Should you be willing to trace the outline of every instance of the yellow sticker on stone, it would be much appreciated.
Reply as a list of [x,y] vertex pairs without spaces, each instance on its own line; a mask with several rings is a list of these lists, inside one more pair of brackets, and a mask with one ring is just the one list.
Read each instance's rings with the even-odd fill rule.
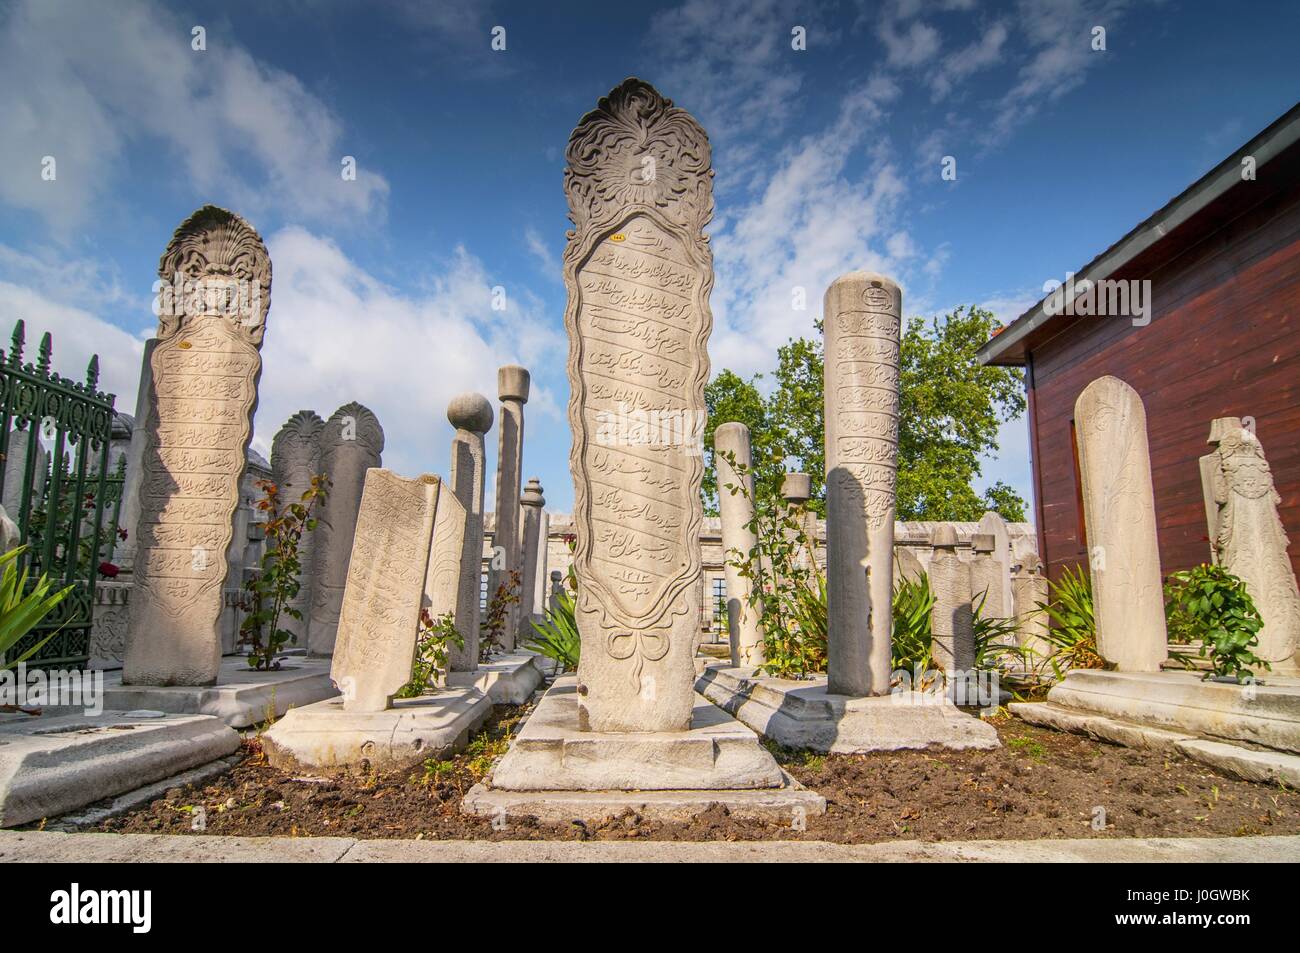
[[623,242],[625,239],[625,235],[621,233],[616,233],[611,235],[609,240],[615,242]]

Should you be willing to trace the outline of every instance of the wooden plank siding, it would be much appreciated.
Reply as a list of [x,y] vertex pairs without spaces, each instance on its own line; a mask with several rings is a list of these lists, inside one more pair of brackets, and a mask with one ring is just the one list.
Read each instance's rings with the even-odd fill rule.
[[1134,327],[1128,317],[1079,317],[1033,347],[1028,354],[1031,427],[1041,553],[1050,575],[1085,561],[1086,541],[1079,539],[1079,518],[1070,431],[1076,397],[1090,381],[1109,373],[1136,388],[1146,406],[1162,570],[1166,574],[1208,560],[1209,544],[1197,459],[1209,451],[1206,440],[1213,417],[1253,416],[1282,501],[1280,513],[1291,543],[1289,552],[1294,570],[1300,571],[1300,187],[1294,185],[1213,231],[1173,259],[1143,272],[1141,263],[1116,278],[1152,280],[1154,307],[1150,326]]

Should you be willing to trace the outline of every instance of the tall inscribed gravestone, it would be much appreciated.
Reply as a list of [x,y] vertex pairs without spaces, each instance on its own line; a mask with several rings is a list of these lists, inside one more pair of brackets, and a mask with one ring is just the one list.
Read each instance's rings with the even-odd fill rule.
[[[326,423],[313,410],[301,410],[288,419],[273,439],[271,457],[272,476],[279,489],[279,502],[282,509],[300,501],[302,496],[310,487],[312,478],[320,473],[320,455],[319,436]],[[311,606],[313,553],[314,531],[304,529],[299,541],[298,554],[301,567],[299,594],[286,604],[302,614],[301,620],[282,614],[280,625],[295,635],[297,646],[305,646],[308,615]],[[312,516],[316,519],[319,503],[312,506]]]
[[1074,407],[1089,563],[1093,589],[1098,653],[1120,671],[1156,672],[1167,657],[1167,634],[1145,411],[1140,395],[1126,382],[1109,375],[1096,379],[1081,392]]
[[150,406],[139,493],[139,515],[134,534],[138,542],[123,681],[131,685],[210,685],[217,681],[222,646],[218,627],[227,562],[261,369],[260,352],[270,300],[271,262],[259,234],[237,214],[212,206],[203,206],[179,227],[160,260],[160,324],[150,362]]
[[574,437],[570,460],[575,486],[577,616],[582,648],[578,679],[580,729],[598,731],[684,730],[690,727],[694,695],[693,661],[699,606],[702,455],[690,438],[658,443],[647,440],[601,439],[609,420],[644,411],[686,424],[676,431],[688,435],[702,429],[709,364],[706,349],[711,326],[712,255],[703,229],[713,214],[711,152],[706,133],[694,119],[641,80],[630,77],[581,120],[567,144],[565,187],[573,227],[564,257],[570,386],[569,420]]

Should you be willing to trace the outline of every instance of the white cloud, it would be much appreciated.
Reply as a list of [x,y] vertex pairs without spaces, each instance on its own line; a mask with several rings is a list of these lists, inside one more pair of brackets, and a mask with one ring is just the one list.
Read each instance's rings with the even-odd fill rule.
[[[0,202],[39,213],[61,234],[70,231],[111,194],[128,149],[159,146],[183,166],[193,188],[256,218],[269,207],[307,220],[366,217],[382,213],[388,189],[387,181],[361,161],[355,182],[342,180],[341,157],[354,152],[335,113],[290,74],[260,62],[215,27],[208,32],[206,52],[191,50],[191,25],[151,1],[94,6],[67,0],[21,0],[7,10],[0,25],[0,88],[5,89],[6,109],[0,112],[0,164],[9,172],[0,179]],[[41,180],[41,160],[47,155],[57,159],[57,180]]]
[[1002,51],[1010,32],[1005,23],[995,22],[981,33],[977,40],[960,50],[946,56],[931,80],[932,95],[935,101],[945,98],[957,84],[979,71],[1003,62]]
[[[861,268],[885,271],[903,277],[917,250],[903,229],[890,227],[904,188],[897,171],[885,157],[884,143],[861,176],[850,176],[845,170],[883,117],[883,105],[897,96],[897,87],[877,78],[844,99],[837,121],[821,133],[804,138],[775,161],[775,169],[754,200],[731,213],[713,236],[716,282],[712,302],[716,325],[711,346],[717,368],[728,367],[743,374],[770,368],[776,349],[790,338],[810,334],[821,311],[821,297],[829,282],[842,273]],[[797,311],[794,297],[801,288],[807,308]]]
[[[350,260],[334,242],[299,227],[287,227],[268,238],[274,274],[257,414],[256,445],[265,453],[276,431],[293,412],[309,407],[327,418],[338,406],[355,399],[375,412],[386,433],[385,464],[403,473],[444,472],[451,430],[444,413],[451,396],[473,389],[495,400],[497,367],[510,362],[536,367],[563,354],[566,343],[561,333],[545,321],[539,304],[525,292],[511,290],[506,311],[493,311],[491,289],[496,283],[477,259],[461,248],[414,296],[392,288]],[[554,418],[561,416],[555,396],[535,381],[528,411]]]
[[680,6],[656,15],[650,26],[651,43],[666,63],[662,80],[656,84],[661,91],[697,117],[707,130],[716,148],[729,148],[727,175],[736,176],[756,158],[759,146],[751,137],[757,132],[769,137],[780,130],[793,112],[802,83],[797,58],[806,54],[791,50],[791,29],[796,23],[808,27],[810,50],[825,34],[805,17],[789,17],[776,0],[687,0]]
[[886,18],[880,23],[878,34],[886,48],[888,65],[900,68],[913,68],[929,62],[938,52],[941,41],[937,30],[919,20],[905,26]]
[[1116,26],[1128,5],[1128,0],[1020,0],[1016,20],[1032,53],[1018,74],[1016,82],[1000,100],[995,118],[986,136],[986,142],[995,143],[1003,139],[1010,130],[1033,117],[1044,102],[1057,100],[1083,83],[1087,69],[1103,63],[1108,53],[1092,49],[1092,29],[1096,26],[1104,27],[1108,32]]

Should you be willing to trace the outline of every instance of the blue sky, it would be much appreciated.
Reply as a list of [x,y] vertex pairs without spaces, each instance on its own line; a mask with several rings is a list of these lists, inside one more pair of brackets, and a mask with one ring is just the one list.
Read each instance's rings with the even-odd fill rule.
[[[691,0],[681,3],[444,3],[413,0],[184,3],[0,0],[0,324],[25,317],[32,332],[54,331],[58,368],[74,375],[96,350],[120,408],[133,410],[141,342],[157,327],[149,307],[158,258],[177,224],[202,203],[222,204],[248,217],[268,242],[275,271],[254,445],[264,451],[283,420],[302,407],[327,415],[353,398],[373,408],[387,431],[386,464],[404,473],[447,472],[448,398],[470,388],[495,397],[495,367],[518,361],[535,375],[526,428],[525,475],[541,477],[552,510],[571,508],[560,262],[566,227],[562,151],[576,121],[625,76],[638,75],[696,115],[713,139],[716,188],[713,368],[766,371],[786,338],[810,333],[827,283],[843,271],[873,267],[899,279],[908,313],[931,314],[964,302],[985,305],[1009,321],[1037,298],[1043,283],[1083,264],[1297,101],[1300,4],[1101,0],[793,3]],[[1024,421],[1003,428],[1002,451],[984,470],[1030,494]],[[807,288],[808,311],[790,310],[793,287]],[[944,155],[956,157],[957,181],[940,178]],[[42,157],[56,157],[56,181],[40,178]],[[492,287],[506,289],[507,310],[491,310]],[[340,161],[355,156],[357,180],[343,181]],[[806,28],[807,50],[791,49],[793,27]],[[494,26],[505,27],[506,50],[490,49]],[[205,28],[207,50],[191,49],[194,26]],[[1095,26],[1106,29],[1106,50],[1091,49]]]

